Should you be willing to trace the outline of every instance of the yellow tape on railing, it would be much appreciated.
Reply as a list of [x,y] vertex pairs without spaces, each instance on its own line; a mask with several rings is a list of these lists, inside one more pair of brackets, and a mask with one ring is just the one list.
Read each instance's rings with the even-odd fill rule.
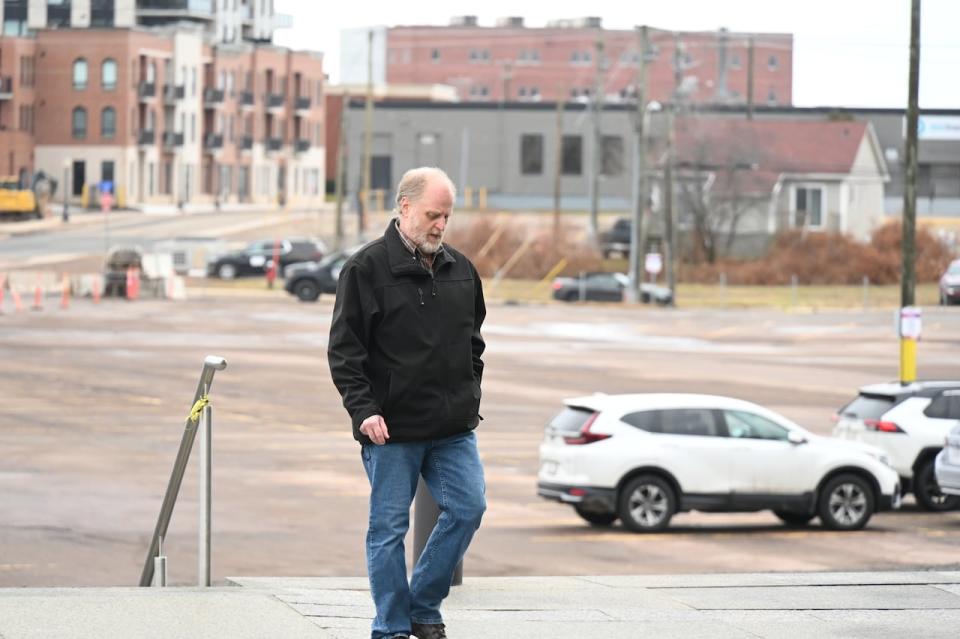
[[196,423],[199,419],[202,411],[209,403],[208,395],[204,395],[194,403],[188,418],[191,422]]

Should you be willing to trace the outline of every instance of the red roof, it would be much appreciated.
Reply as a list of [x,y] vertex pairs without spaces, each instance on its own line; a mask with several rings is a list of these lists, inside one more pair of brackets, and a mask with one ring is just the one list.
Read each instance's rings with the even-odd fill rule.
[[781,173],[824,173],[849,174],[868,126],[866,122],[790,120],[752,120],[710,117],[684,117],[677,119],[676,132],[677,163],[680,170],[717,172],[717,187],[724,188],[737,177],[742,191],[770,191]]

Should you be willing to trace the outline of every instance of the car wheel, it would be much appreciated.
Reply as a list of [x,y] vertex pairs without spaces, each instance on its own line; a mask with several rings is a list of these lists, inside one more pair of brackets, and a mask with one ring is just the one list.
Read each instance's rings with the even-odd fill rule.
[[599,512],[583,510],[580,505],[575,505],[574,510],[579,516],[593,526],[604,527],[609,526],[617,520],[618,516],[616,513],[603,512]]
[[230,280],[235,278],[237,273],[236,267],[231,264],[223,264],[218,267],[217,273],[219,278],[225,280]]
[[844,474],[833,478],[825,485],[820,495],[818,513],[822,523],[827,528],[834,530],[858,530],[864,527],[874,513],[875,501],[872,488],[866,480],[856,475]]
[[629,481],[624,487],[619,497],[618,514],[624,526],[634,532],[649,532],[663,530],[669,525],[670,520],[676,509],[677,498],[671,486],[664,480],[654,475],[643,475]]
[[924,510],[938,512],[953,510],[960,506],[960,497],[947,495],[941,492],[936,480],[934,465],[934,460],[930,459],[919,468],[914,478],[914,495],[918,503]]
[[775,515],[788,526],[806,526],[816,515],[812,514],[784,511],[774,511]]
[[314,302],[320,297],[320,292],[317,286],[313,281],[307,280],[301,280],[294,285],[293,291],[299,300],[305,302]]

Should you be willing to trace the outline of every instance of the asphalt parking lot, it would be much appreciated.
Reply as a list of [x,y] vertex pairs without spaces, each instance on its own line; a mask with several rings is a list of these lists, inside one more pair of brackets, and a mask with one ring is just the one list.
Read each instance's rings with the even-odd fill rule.
[[[283,294],[241,294],[193,295],[187,302],[75,300],[70,309],[0,315],[0,586],[132,585],[137,583],[204,355],[225,356],[229,367],[217,376],[211,396],[214,409],[213,580],[229,576],[355,576],[365,574],[363,547],[367,491],[358,451],[326,366],[324,353],[332,303],[302,304]],[[556,304],[523,306],[490,303],[484,333],[488,343],[479,446],[486,465],[489,510],[465,563],[468,574],[481,576],[868,570],[959,566],[960,513],[930,514],[917,511],[909,500],[902,511],[877,515],[865,531],[850,533],[787,529],[771,514],[679,514],[668,532],[651,536],[588,528],[570,509],[536,498],[537,449],[545,422],[558,411],[562,398],[594,392],[682,391],[724,393],[761,403],[820,433],[829,432],[831,416],[862,383],[896,379],[898,358],[892,311],[797,313],[773,311],[707,311]],[[918,359],[921,377],[956,377],[960,351],[960,311],[927,308]],[[196,577],[197,486],[195,460],[191,463],[166,544],[171,583],[193,583]]]

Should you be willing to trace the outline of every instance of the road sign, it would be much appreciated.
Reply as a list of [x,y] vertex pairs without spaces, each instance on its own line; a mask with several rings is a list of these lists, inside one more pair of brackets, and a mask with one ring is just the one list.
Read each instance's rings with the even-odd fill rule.
[[646,272],[655,275],[659,274],[662,270],[663,266],[662,254],[658,253],[647,253],[645,259],[645,268]]
[[922,329],[922,310],[918,307],[904,307],[900,309],[899,322],[899,335],[903,338],[916,340],[920,338]]

